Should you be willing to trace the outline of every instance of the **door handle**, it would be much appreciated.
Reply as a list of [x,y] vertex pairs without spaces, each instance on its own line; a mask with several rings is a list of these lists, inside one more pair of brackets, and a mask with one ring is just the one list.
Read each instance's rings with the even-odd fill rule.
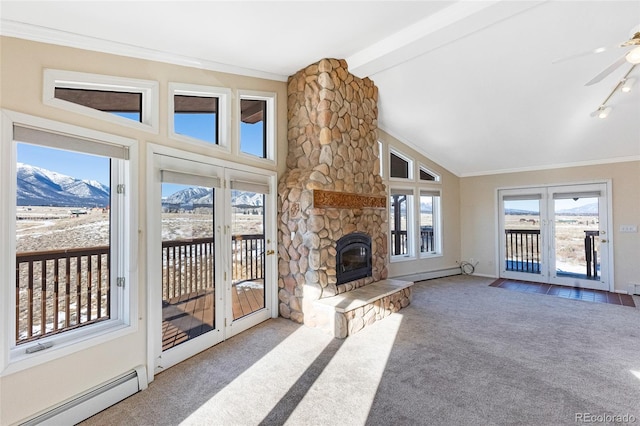
[[605,239],[601,239],[600,241],[601,243],[605,243],[608,241]]
[[269,250],[265,253],[268,255],[273,255],[275,253],[274,250]]

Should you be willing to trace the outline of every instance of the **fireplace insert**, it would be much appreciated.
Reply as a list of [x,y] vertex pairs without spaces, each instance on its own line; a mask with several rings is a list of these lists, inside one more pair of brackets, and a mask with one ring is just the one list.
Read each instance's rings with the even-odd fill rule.
[[372,276],[371,239],[369,235],[362,233],[353,233],[342,237],[337,241],[336,252],[336,274],[337,284],[341,284],[363,278]]

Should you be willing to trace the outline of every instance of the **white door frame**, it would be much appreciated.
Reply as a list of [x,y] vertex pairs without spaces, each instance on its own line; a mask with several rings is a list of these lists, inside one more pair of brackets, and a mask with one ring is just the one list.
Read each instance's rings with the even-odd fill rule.
[[[274,190],[275,180],[273,176],[258,174],[235,168],[226,168],[225,173],[225,200],[231,200],[231,183],[236,180],[245,183],[254,183],[258,186],[267,186],[268,192],[265,196],[264,216],[265,252],[265,308],[237,319],[233,320],[232,307],[231,303],[227,303],[225,316],[227,319],[225,333],[225,338],[231,337],[272,317],[276,318],[278,314],[277,305],[277,285],[275,255],[277,247],[275,224],[275,216],[268,216],[276,211]],[[225,267],[228,272],[228,278],[225,282],[227,301],[231,301],[233,288],[231,278],[232,259],[230,255],[231,251],[231,235],[229,226],[232,220],[232,207],[230,202],[225,202],[225,224],[226,228],[224,236],[226,240],[224,247],[228,247],[225,251]],[[254,192],[260,192],[257,188]]]
[[[554,239],[553,224],[549,223],[553,215],[553,203],[548,201],[556,189],[560,192],[573,189],[577,191],[583,190],[588,191],[598,185],[603,185],[605,189],[599,205],[600,215],[604,220],[600,222],[600,229],[603,235],[607,236],[606,241],[600,250],[601,269],[600,274],[603,287],[606,291],[614,291],[613,244],[613,236],[611,184],[611,179],[594,181],[550,184],[515,187],[502,187],[496,189],[498,231],[496,237],[496,267],[497,276],[515,279],[530,280],[535,278],[541,282],[546,282],[560,285],[581,286],[574,280],[555,276],[555,259],[541,258],[541,274],[517,273],[505,273],[504,260],[504,206],[502,194],[506,192],[526,194],[541,193],[540,218],[541,222],[540,226],[541,246],[546,247],[555,243]],[[547,253],[556,253],[552,248],[546,248]]]
[[[221,303],[224,309],[216,309],[216,332],[219,332],[219,339],[194,339],[193,350],[197,352],[204,350],[269,318],[278,318],[277,283],[277,259],[275,255],[265,256],[265,308],[252,314],[235,321],[230,321],[231,316],[227,316],[227,323],[225,327],[225,317],[231,310],[230,304],[223,300],[230,296],[230,290],[227,286],[231,281],[230,267],[231,263],[230,256],[225,252],[230,251],[230,240],[224,232],[224,226],[230,222],[231,208],[230,203],[223,201],[230,198],[230,189],[226,179],[237,175],[258,176],[269,186],[269,194],[265,198],[265,249],[277,252],[277,205],[276,201],[277,187],[277,172],[248,166],[160,145],[149,143],[147,149],[147,162],[146,179],[147,183],[146,200],[147,211],[146,240],[147,251],[146,258],[146,295],[147,367],[148,381],[152,382],[157,371],[159,348],[161,349],[161,334],[158,330],[162,323],[161,305],[156,302],[161,299],[160,287],[152,285],[158,278],[160,268],[157,261],[161,256],[156,256],[161,246],[161,237],[158,232],[161,226],[159,210],[155,208],[160,201],[160,173],[156,163],[156,156],[172,157],[178,160],[202,163],[202,170],[209,170],[213,167],[221,171],[222,189],[215,192],[220,195],[220,204],[226,206],[218,212],[224,223],[216,222],[216,254],[220,253],[224,268],[216,268],[216,303]],[[174,360],[163,360],[163,368],[168,368]],[[227,272],[227,280],[222,279],[223,273]],[[225,287],[218,291],[218,282]]]

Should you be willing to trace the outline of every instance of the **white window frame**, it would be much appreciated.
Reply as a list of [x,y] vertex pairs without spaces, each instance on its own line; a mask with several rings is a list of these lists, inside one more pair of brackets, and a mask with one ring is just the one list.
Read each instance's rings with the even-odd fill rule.
[[[52,69],[45,69],[43,83],[43,104],[117,124],[157,134],[159,133],[159,107],[158,103],[159,85],[157,81],[144,80]],[[55,98],[55,88],[63,88],[138,93],[142,95],[141,123],[127,118],[64,100]]]
[[384,153],[385,152],[384,148],[384,144],[381,140],[377,142],[378,147],[379,165],[379,171],[380,177],[384,179],[385,175],[385,169],[384,165],[385,163],[384,158],[387,158]]
[[[169,138],[199,146],[212,147],[217,150],[230,151],[231,108],[231,103],[232,93],[230,89],[218,87],[189,84],[184,83],[170,82],[168,86],[169,96],[168,121],[169,125]],[[218,99],[218,143],[214,144],[197,138],[175,132],[175,95],[199,97],[210,97]]]
[[[245,90],[238,90],[237,103],[237,142],[233,151],[237,155],[243,158],[250,159],[272,165],[277,164],[277,151],[276,147],[277,135],[276,131],[277,121],[277,112],[276,108],[277,102],[277,94],[274,92],[268,92]],[[242,151],[241,146],[241,100],[257,100],[266,101],[267,111],[267,117],[264,124],[267,128],[266,137],[266,158],[259,157]]]
[[[422,183],[441,184],[441,175],[435,172],[431,169],[427,167],[422,164],[419,165],[417,180]],[[424,180],[420,179],[420,171],[423,171],[428,174],[434,177],[436,179],[432,181]]]
[[[389,190],[388,199],[389,207],[388,214],[389,220],[388,224],[389,234],[389,254],[390,262],[395,262],[415,260],[416,258],[416,245],[417,239],[415,230],[416,222],[415,216],[416,204],[416,190],[412,187],[391,186]],[[393,194],[395,190],[405,192],[412,197],[407,200],[407,216],[406,220],[407,230],[407,253],[405,254],[393,255],[393,242],[391,237],[393,216],[391,212],[391,206],[392,204],[390,198]]]
[[[0,245],[0,282],[5,283],[0,288],[0,364],[0,377],[69,355],[137,331],[138,292],[137,275],[137,203],[138,195],[136,173],[138,169],[137,141],[131,139],[7,110],[2,110],[0,127],[2,134],[0,169],[0,210],[5,220],[0,222],[0,238],[7,243]],[[111,306],[110,319],[43,338],[33,343],[16,346],[15,337],[15,257],[16,243],[15,239],[16,225],[16,144],[13,137],[14,125],[98,142],[128,148],[130,160],[112,161],[112,163],[123,163],[123,167],[115,166],[115,171],[125,184],[125,193],[120,203],[115,203],[112,208],[120,219],[118,230],[112,238],[111,258],[116,260],[117,267],[112,268],[112,290],[119,300]],[[50,348],[30,354],[25,353],[26,349],[39,343],[53,343]],[[125,287],[119,287],[114,284],[117,277],[125,277]]]
[[[388,175],[390,181],[396,181],[400,182],[413,181],[415,180],[415,163],[413,159],[405,154],[399,151],[392,147],[389,147],[389,150],[387,158],[388,168]],[[408,163],[408,177],[406,178],[394,177],[391,175],[392,171],[391,164],[391,154],[395,155]]]
[[[421,258],[425,258],[442,257],[442,226],[441,199],[442,195],[440,189],[434,189],[426,187],[418,187],[418,201],[424,192],[426,196],[438,197],[433,200],[432,211],[432,218],[434,237],[434,252],[425,252],[419,251],[418,255]],[[421,230],[420,219],[420,200],[416,204],[417,219],[416,223],[417,229]],[[420,232],[417,232],[417,247],[420,248]]]

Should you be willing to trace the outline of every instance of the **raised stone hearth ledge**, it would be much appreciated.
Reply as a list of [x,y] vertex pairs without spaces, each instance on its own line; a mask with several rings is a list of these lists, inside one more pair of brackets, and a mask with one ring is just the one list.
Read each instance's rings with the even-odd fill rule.
[[344,338],[361,330],[365,327],[392,314],[409,305],[411,301],[411,289],[413,282],[385,279],[354,290],[331,297],[319,299],[313,303],[316,309],[317,326],[338,338]]

